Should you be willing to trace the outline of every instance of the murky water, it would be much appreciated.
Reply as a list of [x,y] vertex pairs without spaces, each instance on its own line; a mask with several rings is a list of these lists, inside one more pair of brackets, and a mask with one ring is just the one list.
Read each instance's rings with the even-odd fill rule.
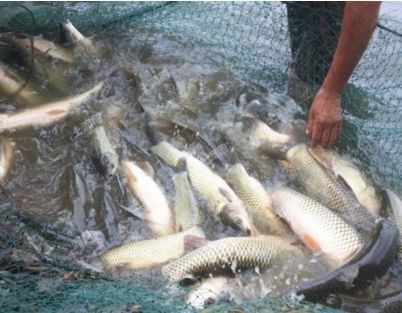
[[[166,194],[171,206],[175,197],[171,177],[174,172],[153,158],[148,159],[143,155],[149,153],[155,138],[163,138],[181,149],[192,152],[224,177],[227,167],[213,159],[210,151],[190,132],[171,127],[172,121],[192,129],[208,141],[215,151],[234,148],[249,173],[260,180],[267,187],[291,184],[291,179],[277,163],[257,153],[242,135],[240,117],[252,113],[276,128],[293,120],[304,111],[291,99],[284,95],[273,94],[264,87],[250,82],[203,56],[196,47],[181,44],[173,38],[151,30],[137,29],[110,29],[96,35],[96,39],[108,52],[107,58],[83,60],[81,65],[71,69],[71,85],[68,92],[70,96],[87,90],[97,81],[106,79],[106,84],[100,94],[75,110],[71,116],[56,125],[4,134],[17,144],[14,162],[4,187],[18,209],[23,212],[46,221],[68,235],[75,248],[70,250],[53,250],[60,258],[68,257],[90,264],[96,256],[117,245],[134,240],[147,239],[153,237],[143,218],[141,205],[128,193],[120,169],[114,177],[104,177],[96,167],[91,140],[93,129],[91,122],[101,115],[111,134],[112,140],[121,159],[146,160],[155,166],[155,178]],[[249,273],[239,275],[231,280],[227,289],[230,300],[236,302],[284,293],[300,279],[315,277],[327,269],[312,256],[306,264],[296,261],[279,264],[261,274]],[[160,281],[158,289],[183,298],[189,289],[165,283],[158,269],[148,271],[120,271],[111,274],[117,277],[150,281]],[[209,240],[240,234],[209,216],[203,227]],[[0,103],[2,112],[18,109],[16,103],[5,100]],[[383,288],[388,291],[399,287],[399,282],[392,282]],[[205,202],[198,198],[200,206],[206,211]]]

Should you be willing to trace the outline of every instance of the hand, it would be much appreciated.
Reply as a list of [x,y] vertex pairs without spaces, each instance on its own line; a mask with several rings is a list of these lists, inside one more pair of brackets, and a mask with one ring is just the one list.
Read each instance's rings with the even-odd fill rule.
[[322,88],[321,88],[316,95],[311,106],[307,126],[307,133],[312,139],[311,143],[312,147],[319,145],[323,147],[328,147],[332,145],[341,134],[341,127],[342,117],[340,99],[340,95],[336,93],[328,91]]

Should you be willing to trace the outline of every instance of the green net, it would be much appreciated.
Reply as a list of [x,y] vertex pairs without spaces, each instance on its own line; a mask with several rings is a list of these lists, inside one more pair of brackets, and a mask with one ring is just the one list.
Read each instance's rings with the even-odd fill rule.
[[[195,68],[198,61],[210,62],[224,69],[223,78],[229,69],[237,77],[240,91],[244,86],[238,81],[245,80],[270,93],[288,94],[305,109],[297,110],[300,118],[306,118],[306,109],[327,70],[339,30],[342,4],[326,4],[317,9],[306,4],[294,5],[288,10],[285,3],[249,2],[180,3],[162,2],[138,3],[134,2],[86,3],[55,2],[51,3],[24,3],[22,7],[14,3],[2,3],[0,13],[0,31],[23,31],[35,34],[42,33],[57,36],[58,23],[68,19],[84,33],[98,36],[103,33],[126,33],[125,39],[129,41],[131,36],[138,41],[139,50],[125,52],[141,55],[137,59],[164,57],[161,53],[153,55],[146,48],[157,49],[161,33],[174,43],[159,48],[170,57],[181,51],[186,51],[186,61]],[[53,225],[51,221],[21,214],[17,195],[17,204],[4,194],[0,214],[0,312],[190,312],[194,310],[185,304],[182,297],[174,298],[166,289],[166,282],[162,281],[159,273],[153,276],[136,274],[129,279],[101,275],[85,269],[69,252],[81,248],[82,236],[62,231],[64,225]],[[343,135],[337,145],[338,150],[353,156],[378,185],[402,192],[401,139],[401,111],[399,107],[402,99],[401,76],[402,24],[389,19],[380,19],[381,27],[377,27],[369,46],[342,96],[344,118]],[[207,312],[336,312],[329,308],[302,302],[294,302],[280,298],[265,298],[238,304],[219,304],[206,309]],[[142,31],[148,35],[138,39],[132,29]],[[145,79],[149,79],[155,72],[144,72]],[[170,70],[177,70],[177,64],[172,61]],[[30,168],[23,170],[29,180]],[[105,233],[113,233],[114,229],[107,229]],[[271,104],[280,108],[281,102]],[[81,181],[74,175],[76,185]],[[296,18],[287,20],[292,13]],[[183,295],[184,289],[176,293]],[[316,52],[310,47],[318,47]],[[183,74],[182,79],[190,79]],[[80,218],[73,214],[72,219]]]

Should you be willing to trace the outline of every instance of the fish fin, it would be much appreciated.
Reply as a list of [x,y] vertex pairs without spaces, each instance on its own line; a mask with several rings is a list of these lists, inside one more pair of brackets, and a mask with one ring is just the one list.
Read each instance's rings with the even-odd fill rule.
[[259,146],[259,150],[266,154],[266,155],[272,159],[279,160],[286,160],[286,155],[288,151],[290,148],[290,146],[286,144],[279,145],[275,145],[266,143],[264,143]]
[[230,202],[233,202],[233,200],[232,196],[228,191],[223,188],[219,187],[218,189],[220,194],[224,197]]
[[261,235],[261,233],[257,228],[255,225],[251,225],[251,227],[249,235],[252,237],[256,237],[260,235]]
[[151,177],[153,178],[155,177],[155,173],[154,169],[150,163],[146,161],[140,161],[136,163],[141,169]]
[[198,236],[190,235],[186,235],[183,240],[184,240],[184,248],[185,252],[189,252],[197,249],[207,244],[209,242],[206,239]]
[[308,248],[314,252],[322,252],[320,244],[314,239],[314,238],[307,234],[303,234],[302,239],[305,244]]

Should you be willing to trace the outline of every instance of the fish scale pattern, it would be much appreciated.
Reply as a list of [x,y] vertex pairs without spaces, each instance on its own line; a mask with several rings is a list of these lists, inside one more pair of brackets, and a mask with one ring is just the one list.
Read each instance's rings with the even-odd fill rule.
[[360,205],[351,193],[347,190],[323,168],[323,167],[309,152],[305,144],[300,144],[293,147],[288,151],[287,158],[296,170],[300,182],[310,196],[335,212],[339,213],[350,225],[356,225],[363,236],[366,235],[371,235],[374,230],[374,218],[367,209]]
[[279,237],[267,236],[249,237],[226,238],[210,242],[202,247],[193,251],[178,259],[166,265],[162,269],[162,274],[168,279],[172,281],[179,281],[189,277],[195,277],[202,274],[219,272],[225,270],[234,270],[253,269],[257,267],[260,269],[264,269],[268,267],[279,258],[287,254],[295,254],[303,257],[301,251],[290,245]]
[[[306,233],[310,232],[311,234],[315,233],[312,237],[318,239],[320,243],[324,243],[318,248],[325,254],[340,265],[344,264],[356,255],[364,246],[362,241],[359,235],[353,227],[346,223],[343,219],[321,204],[311,198],[289,188],[282,188],[277,190],[273,193],[273,197],[278,199],[278,202],[275,201],[276,209],[279,210],[283,218],[289,222],[292,229],[301,237]],[[306,227],[307,223],[311,223],[314,227]],[[303,224],[302,228],[299,224]]]

